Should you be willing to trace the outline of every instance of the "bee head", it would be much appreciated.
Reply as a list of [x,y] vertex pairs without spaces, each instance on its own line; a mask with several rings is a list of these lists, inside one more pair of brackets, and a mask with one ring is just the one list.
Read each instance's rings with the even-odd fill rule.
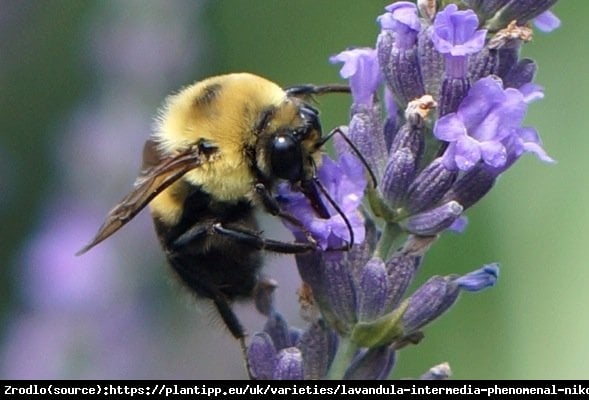
[[[304,102],[296,99],[287,103],[281,108],[270,111],[262,116],[260,127],[262,132],[266,127],[266,132],[260,136],[257,154],[262,155],[258,162],[258,168],[268,181],[286,180],[299,189],[310,201],[318,215],[323,218],[328,218],[330,214],[321,199],[318,191],[314,183],[318,159],[322,142],[322,133],[318,110]],[[277,124],[281,119],[288,120],[288,124]],[[276,129],[270,129],[273,125]]]
[[300,108],[300,123],[292,127],[285,127],[274,134],[271,139],[268,150],[269,162],[272,174],[278,178],[294,183],[307,180],[313,177],[315,172],[315,161],[314,156],[318,149],[315,145],[321,137],[321,128],[318,115],[318,111],[309,106],[305,105]]

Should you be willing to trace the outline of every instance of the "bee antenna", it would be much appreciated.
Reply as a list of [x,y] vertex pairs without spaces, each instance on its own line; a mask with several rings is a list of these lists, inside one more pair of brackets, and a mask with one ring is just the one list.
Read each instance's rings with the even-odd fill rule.
[[344,133],[341,127],[335,128],[318,143],[317,146],[318,148],[322,146],[336,134],[340,135],[350,147],[362,163],[369,174],[373,184],[373,188],[377,188],[377,180],[375,175],[368,163],[364,157],[348,136]]
[[346,215],[332,198],[317,177],[313,177],[313,181],[317,186],[321,192],[328,201],[334,208],[339,215],[341,216],[344,221],[349,232],[349,241],[347,245],[340,250],[350,250],[354,244],[354,235],[352,227],[350,222]]

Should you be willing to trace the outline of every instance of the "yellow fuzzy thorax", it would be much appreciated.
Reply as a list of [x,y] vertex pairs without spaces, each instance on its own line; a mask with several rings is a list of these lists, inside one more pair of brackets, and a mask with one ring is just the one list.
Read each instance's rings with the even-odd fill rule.
[[[220,201],[235,201],[246,198],[250,198],[255,179],[245,149],[255,145],[257,138],[254,128],[262,111],[271,107],[276,108],[277,114],[271,124],[289,125],[298,117],[295,107],[289,106],[284,90],[274,83],[263,78],[248,73],[237,73],[210,78],[187,87],[168,98],[158,119],[154,136],[163,154],[170,154],[200,140],[205,140],[218,148],[218,154],[208,163],[185,174],[182,179],[199,186]],[[174,223],[180,218],[184,197],[176,183],[153,199],[150,205],[153,213],[169,223]]]

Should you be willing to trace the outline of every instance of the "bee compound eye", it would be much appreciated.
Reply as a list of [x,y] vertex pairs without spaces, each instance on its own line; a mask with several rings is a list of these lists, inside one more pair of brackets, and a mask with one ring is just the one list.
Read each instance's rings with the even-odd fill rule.
[[314,108],[308,105],[306,105],[301,108],[300,114],[303,119],[307,122],[309,128],[313,130],[317,130],[317,131],[321,132],[321,125],[319,119],[319,112]]
[[288,180],[292,182],[300,180],[302,175],[302,153],[300,143],[290,135],[279,135],[273,138],[270,151],[271,155],[271,165],[273,174],[279,178]]

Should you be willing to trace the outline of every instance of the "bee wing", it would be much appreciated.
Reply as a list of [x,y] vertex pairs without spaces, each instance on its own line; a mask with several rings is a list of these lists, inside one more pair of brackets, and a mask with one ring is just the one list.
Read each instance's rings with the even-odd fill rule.
[[80,255],[86,252],[113,234],[133,218],[156,196],[180,178],[187,172],[198,167],[207,162],[217,149],[209,145],[204,146],[200,144],[194,145],[187,149],[165,157],[160,157],[157,152],[155,143],[150,140],[145,144],[144,154],[143,169],[133,185],[133,190],[116,205],[107,215],[104,222],[93,239],[75,254]]

